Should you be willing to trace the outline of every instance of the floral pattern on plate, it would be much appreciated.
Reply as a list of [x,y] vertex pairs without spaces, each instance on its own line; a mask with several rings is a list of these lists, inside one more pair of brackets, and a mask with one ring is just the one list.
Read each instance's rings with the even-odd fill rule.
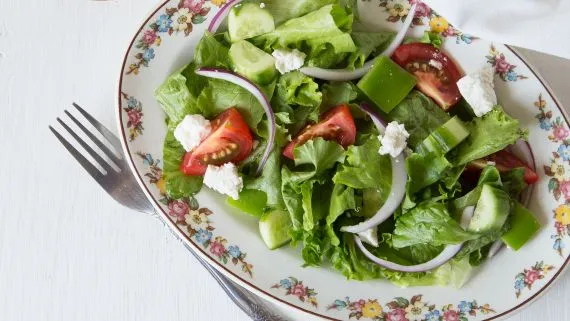
[[286,289],[285,295],[290,295],[298,297],[301,302],[305,302],[309,303],[316,308],[318,304],[316,297],[318,293],[315,290],[304,285],[303,282],[294,277],[289,277],[279,281],[279,282],[270,287],[273,289]]
[[166,34],[170,36],[176,34],[183,33],[185,37],[191,34],[194,25],[203,23],[211,9],[206,3],[210,2],[216,6],[222,6],[227,0],[180,0],[178,6],[173,8],[166,8],[165,12],[149,25],[148,27],[136,41],[135,46],[139,51],[135,56],[136,61],[130,65],[126,73],[138,75],[141,67],[148,67],[150,61],[155,58],[155,47],[161,46],[162,40],[161,35]]
[[548,109],[546,102],[540,94],[534,105],[540,112],[535,116],[539,122],[539,127],[543,130],[548,132],[548,139],[553,142],[560,145],[551,154],[549,165],[544,165],[545,174],[550,178],[548,182],[548,191],[552,194],[556,201],[564,201],[553,212],[555,233],[551,236],[554,241],[553,247],[562,257],[565,246],[563,240],[570,235],[570,137],[570,132],[561,115],[554,118],[552,111]]
[[138,136],[143,134],[144,127],[143,126],[143,118],[142,103],[134,97],[130,96],[122,91],[121,95],[127,106],[123,107],[123,111],[127,114],[128,121],[127,122],[127,126],[129,133],[129,139],[132,143]]
[[546,264],[545,265],[543,261],[539,261],[533,266],[528,269],[525,269],[520,273],[515,276],[515,281],[514,285],[516,297],[519,298],[522,292],[525,287],[531,290],[532,285],[537,281],[544,278],[554,267],[550,265]]
[[[429,26],[429,31],[437,33],[446,38],[455,38],[457,44],[461,43],[470,44],[476,38],[468,34],[462,32],[454,27],[444,18],[424,3],[417,0],[379,0],[379,6],[385,9],[388,14],[387,21],[394,22],[404,21],[407,16],[412,5],[417,2],[417,6],[414,18],[412,22],[412,26]],[[362,0],[370,2],[372,0]]]
[[493,44],[490,45],[489,53],[486,57],[488,63],[495,69],[495,73],[498,74],[503,81],[515,81],[519,80],[528,79],[528,77],[520,74],[515,71],[516,65],[510,64],[506,59],[503,53],[499,52]]
[[167,207],[168,216],[175,221],[176,225],[182,229],[187,235],[193,239],[225,265],[229,262],[241,266],[242,271],[253,278],[253,265],[246,261],[247,254],[241,250],[239,246],[235,245],[228,245],[229,243],[223,236],[214,236],[214,232],[215,228],[210,218],[214,213],[207,208],[200,208],[198,202],[195,198],[172,199],[166,196],[164,192],[164,181],[162,177],[162,170],[159,165],[161,160],[155,159],[148,153],[137,152],[137,155],[142,158],[144,164],[149,166],[149,171],[144,176],[148,178],[151,184],[155,184],[163,197],[158,201]]
[[409,300],[402,297],[397,297],[392,301],[386,304],[384,309],[377,299],[363,299],[352,301],[347,297],[343,300],[336,300],[326,308],[329,310],[335,309],[339,311],[347,309],[350,312],[348,318],[359,320],[363,318],[378,321],[467,321],[470,316],[477,316],[477,313],[487,315],[495,312],[487,303],[481,306],[475,301],[462,301],[456,306],[451,304],[443,306],[438,310],[435,305],[430,305],[423,301],[422,295],[416,295]]

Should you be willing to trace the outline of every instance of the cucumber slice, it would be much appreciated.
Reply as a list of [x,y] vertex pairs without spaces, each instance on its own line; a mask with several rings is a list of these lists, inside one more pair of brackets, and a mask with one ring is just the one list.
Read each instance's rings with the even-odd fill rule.
[[468,227],[468,230],[474,232],[481,233],[500,230],[504,224],[510,212],[510,208],[511,208],[509,195],[502,190],[487,184],[484,184],[472,219]]
[[468,137],[470,133],[463,124],[457,115],[453,117],[434,131],[417,147],[417,153],[426,154],[430,152],[434,152],[439,155],[444,155]]
[[512,249],[516,251],[518,250],[532,238],[540,228],[541,225],[534,216],[532,212],[527,209],[522,205],[520,203],[516,202],[513,209],[510,220],[510,229],[502,237],[503,242]]
[[384,112],[388,113],[402,101],[410,92],[416,84],[416,78],[390,59],[390,58],[383,56],[376,59],[372,68],[356,85]]
[[243,212],[256,217],[260,217],[264,214],[265,208],[267,204],[267,194],[263,191],[252,189],[243,189],[239,194],[238,200],[234,200],[233,198],[229,197],[227,199],[227,203]]
[[259,224],[259,228],[261,236],[268,248],[272,250],[277,248],[289,242],[291,238],[289,234],[292,224],[289,214],[287,211],[275,209],[266,213],[261,217]]
[[229,55],[232,62],[234,71],[244,76],[254,82],[262,85],[267,84],[273,81],[277,75],[277,71],[275,67],[275,60],[272,56],[245,40],[240,40],[240,41],[233,43],[229,51]]
[[275,29],[274,18],[266,9],[262,8],[260,3],[242,3],[233,7],[230,12],[228,18],[228,30],[231,41],[236,42],[240,40],[247,39],[260,35],[271,32]]

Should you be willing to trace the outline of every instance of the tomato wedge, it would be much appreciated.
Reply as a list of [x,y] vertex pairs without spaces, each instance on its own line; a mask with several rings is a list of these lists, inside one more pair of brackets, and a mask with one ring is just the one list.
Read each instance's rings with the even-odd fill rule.
[[443,110],[447,111],[462,98],[456,83],[461,77],[461,73],[453,61],[443,52],[429,44],[419,43],[411,43],[399,46],[392,56],[392,59],[415,76],[417,80],[417,88],[425,94],[433,99]]
[[210,135],[193,150],[186,153],[181,165],[181,171],[187,175],[199,176],[204,174],[208,165],[221,165],[228,162],[238,163],[248,157],[252,150],[253,146],[253,137],[247,124],[237,109],[232,107],[218,115],[211,123],[212,129]]
[[501,172],[506,172],[516,168],[524,168],[524,179],[527,184],[533,184],[537,182],[539,178],[536,172],[527,164],[522,160],[515,155],[505,150],[503,150],[488,156],[482,159],[476,160],[468,164],[467,170],[472,171],[476,171],[480,170],[486,166],[490,162],[494,162],[497,169]]
[[348,105],[343,104],[335,107],[323,114],[320,118],[321,120],[316,124],[309,124],[287,145],[283,151],[283,155],[288,158],[294,160],[294,155],[293,151],[296,146],[301,145],[310,140],[317,137],[321,137],[326,140],[331,140],[335,141],[344,147],[354,144],[356,137],[356,127]]

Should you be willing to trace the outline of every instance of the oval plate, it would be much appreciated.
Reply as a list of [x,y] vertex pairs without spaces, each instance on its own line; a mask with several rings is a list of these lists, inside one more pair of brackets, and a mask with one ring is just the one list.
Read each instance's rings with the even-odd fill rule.
[[[454,28],[424,4],[420,7],[410,33],[419,36],[425,29],[440,33],[444,39],[444,50],[457,61],[464,71],[471,72],[489,64],[496,69],[495,84],[498,98],[506,110],[520,120],[529,131],[529,141],[534,150],[540,181],[535,187],[529,208],[539,215],[543,226],[539,234],[519,252],[504,250],[482,267],[462,289],[428,287],[398,288],[385,281],[348,281],[341,275],[327,268],[303,268],[298,250],[288,247],[273,251],[267,249],[258,234],[257,221],[230,208],[222,197],[205,188],[193,199],[170,199],[162,193],[164,183],[161,177],[162,142],[166,132],[163,112],[153,96],[154,91],[169,75],[189,62],[193,55],[193,50],[211,20],[225,0],[171,0],[163,3],[149,15],[133,38],[125,55],[120,77],[117,100],[117,119],[126,155],[139,183],[160,214],[179,237],[224,274],[253,292],[266,298],[326,319],[336,320],[357,319],[394,321],[445,320],[490,320],[500,318],[517,310],[542,294],[560,274],[568,262],[570,235],[570,188],[570,133],[565,112],[539,76],[509,47],[477,39]],[[359,3],[363,26],[370,30],[398,29],[409,7],[407,0],[367,0]]]

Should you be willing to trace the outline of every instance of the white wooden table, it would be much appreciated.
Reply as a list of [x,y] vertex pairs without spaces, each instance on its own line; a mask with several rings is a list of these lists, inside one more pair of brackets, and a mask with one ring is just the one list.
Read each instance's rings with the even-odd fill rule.
[[[122,207],[105,194],[60,146],[47,128],[74,100],[83,105],[103,122],[114,128],[113,100],[117,75],[123,50],[141,20],[158,0],[119,0],[103,2],[79,0],[0,0],[0,321],[24,320],[28,321],[163,320],[249,320],[246,316],[231,302],[191,255],[155,220]],[[546,296],[511,320],[569,320],[570,275],[565,275]],[[570,62],[529,52],[525,52],[547,79],[566,106],[570,106],[569,78]],[[308,320],[294,315],[289,312],[291,319]]]

